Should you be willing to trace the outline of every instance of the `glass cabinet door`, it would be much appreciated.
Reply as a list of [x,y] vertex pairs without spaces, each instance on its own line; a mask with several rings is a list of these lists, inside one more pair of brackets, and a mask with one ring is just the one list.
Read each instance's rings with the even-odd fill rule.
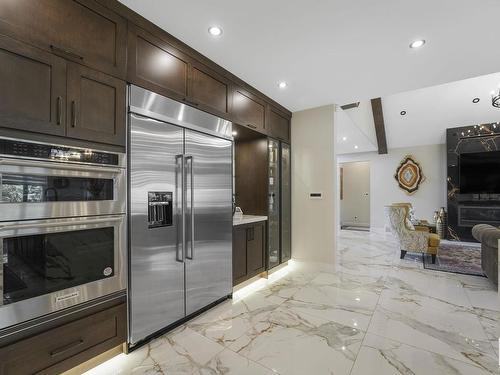
[[269,207],[268,212],[268,234],[269,258],[268,263],[269,269],[279,265],[280,261],[280,180],[280,173],[279,166],[280,162],[279,151],[279,142],[275,140],[269,139],[268,149],[269,155],[269,174],[268,203]]
[[281,262],[285,262],[291,259],[291,170],[290,147],[288,144],[282,143],[281,146]]

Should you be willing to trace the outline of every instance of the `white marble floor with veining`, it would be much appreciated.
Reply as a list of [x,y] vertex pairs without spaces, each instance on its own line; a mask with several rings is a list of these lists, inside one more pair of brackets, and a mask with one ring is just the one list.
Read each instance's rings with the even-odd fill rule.
[[390,235],[360,232],[342,231],[339,238],[336,264],[331,266],[296,262],[272,275],[269,280],[262,279],[236,293],[232,301],[228,301],[203,314],[186,324],[128,355],[120,355],[90,371],[87,375],[116,374],[223,374],[254,375],[264,374],[299,375],[311,374],[360,375],[474,375],[499,374],[498,347],[500,308],[498,293],[486,278],[425,270],[418,258],[399,259],[399,250]]

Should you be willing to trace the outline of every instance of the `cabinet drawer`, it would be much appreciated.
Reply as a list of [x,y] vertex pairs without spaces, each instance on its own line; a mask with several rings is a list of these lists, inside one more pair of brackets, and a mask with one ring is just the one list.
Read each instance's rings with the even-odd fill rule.
[[15,343],[0,349],[0,375],[44,374],[55,374],[69,369],[103,352],[121,344],[126,341],[126,304],[122,304],[69,323]]
[[265,102],[251,94],[240,89],[235,89],[233,93],[233,98],[232,113],[236,122],[240,124],[261,132],[265,132]]
[[80,0],[76,1],[68,0],[11,0],[7,1],[0,1],[0,32],[52,52],[65,58],[123,78],[125,73],[126,51],[126,21],[116,14],[92,0]]

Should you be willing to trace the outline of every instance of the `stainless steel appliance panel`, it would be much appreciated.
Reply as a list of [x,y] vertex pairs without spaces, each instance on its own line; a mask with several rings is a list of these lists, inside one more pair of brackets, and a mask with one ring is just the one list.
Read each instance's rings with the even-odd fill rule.
[[281,263],[291,259],[291,164],[290,145],[281,142]]
[[152,118],[209,134],[228,139],[232,139],[232,123],[226,120],[187,105],[136,86],[130,86],[130,112]]
[[[130,319],[129,338],[132,345],[185,316],[184,291],[184,280],[182,207],[183,163],[183,128],[137,115],[131,114],[129,119],[130,123],[129,173],[130,177],[130,256],[131,268],[129,296],[129,315]],[[151,201],[151,193],[161,193],[158,197],[170,197],[173,205],[171,225],[150,225],[151,218],[148,212]],[[164,222],[159,215],[155,223]]]
[[232,293],[232,145],[230,141],[185,129],[185,140],[186,200],[186,313],[188,315]]
[[[126,289],[127,271],[126,252],[122,250],[126,248],[126,224],[125,215],[111,215],[109,216],[66,218],[62,219],[40,220],[13,222],[8,222],[0,224],[0,259],[4,263],[0,270],[0,329],[7,327],[103,296]],[[13,302],[2,306],[4,295],[7,291],[4,283],[5,277],[9,277],[6,259],[9,255],[4,245],[5,241],[14,238],[22,238],[27,236],[60,235],[71,235],[72,232],[93,230],[113,228],[113,242],[114,250],[113,255],[114,263],[113,268],[106,278],[92,282]],[[52,257],[52,261],[58,258],[61,263],[61,267],[52,267],[46,272],[55,272],[64,268],[65,256],[77,257],[82,254],[71,254],[72,248],[65,244],[65,240],[63,237],[58,243],[61,247],[51,250],[60,253],[57,257]],[[38,248],[31,246],[25,250],[30,251],[35,258]],[[23,280],[11,273],[10,277],[15,277],[19,283]],[[82,241],[81,245],[85,248],[86,242]],[[98,239],[93,242],[98,244]]]
[[[0,158],[0,221],[10,221],[98,215],[117,214],[126,214],[126,168],[69,163],[19,159],[15,158]],[[68,197],[63,201],[57,201],[57,187],[63,189],[74,181],[81,181],[78,196]],[[98,184],[106,181],[110,181],[112,192],[112,197],[99,199],[84,197],[85,193],[92,194],[92,189],[99,189]],[[28,199],[23,199],[22,194],[23,189],[26,198],[26,189],[31,195]],[[21,191],[20,198],[16,199],[17,190]],[[51,180],[56,185],[49,185]],[[44,199],[47,195],[51,195],[48,199]]]

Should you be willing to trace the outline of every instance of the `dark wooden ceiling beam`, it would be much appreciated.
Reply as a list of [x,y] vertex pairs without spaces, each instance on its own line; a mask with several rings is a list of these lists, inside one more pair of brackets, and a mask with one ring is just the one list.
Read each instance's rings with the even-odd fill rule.
[[387,154],[388,152],[387,145],[385,128],[381,98],[371,99],[371,103],[377,140],[378,150],[378,154]]

